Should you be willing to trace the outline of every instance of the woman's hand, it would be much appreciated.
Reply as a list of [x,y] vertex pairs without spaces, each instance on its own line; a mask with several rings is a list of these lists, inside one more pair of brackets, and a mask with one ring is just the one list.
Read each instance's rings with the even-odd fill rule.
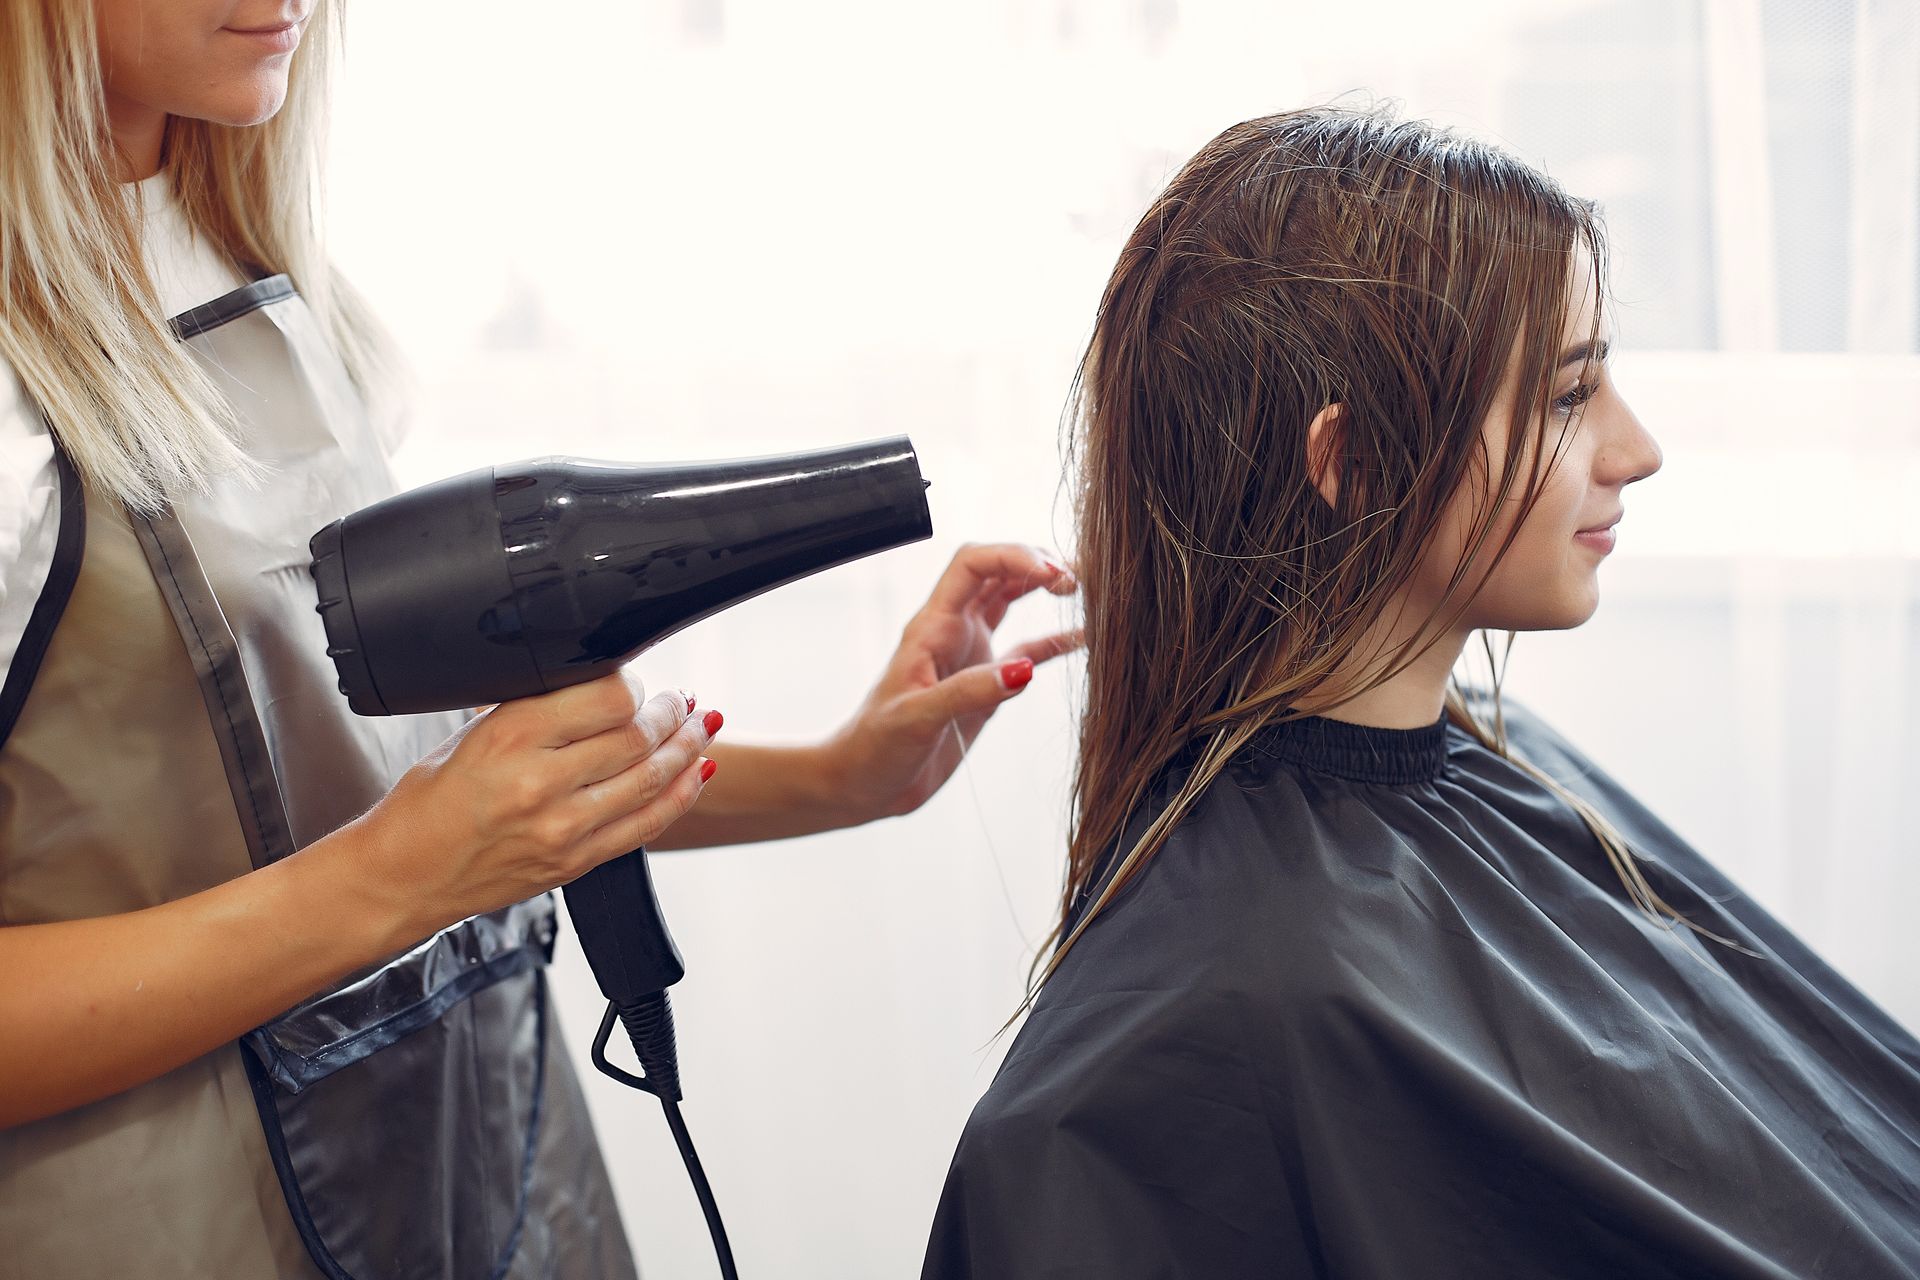
[[823,745],[843,798],[859,821],[911,812],[938,791],[959,764],[971,742],[998,707],[1026,686],[1036,665],[1080,647],[1084,638],[1078,628],[1024,643],[995,658],[990,642],[1011,603],[1041,586],[1055,595],[1070,595],[1079,587],[1070,567],[1036,548],[1020,544],[965,544],[958,550],[925,604],[906,625],[898,649],[852,719]]
[[673,688],[647,699],[637,678],[625,669],[589,682],[484,709],[403,776],[390,793],[356,823],[366,829],[360,872],[379,896],[403,910],[422,935],[474,914],[493,910],[571,881],[600,863],[651,841],[694,805],[705,783],[703,754],[721,723],[717,713],[692,716],[693,698]]
[[632,676],[617,675],[487,709],[415,766],[369,812],[285,858],[183,898],[126,913],[0,929],[0,1046],[32,1045],[38,1052],[0,1055],[0,1129],[68,1110],[151,1079],[238,1037],[332,983],[467,916],[505,906],[576,878],[594,865],[646,843],[691,808],[702,790],[703,756],[719,723],[715,713],[690,716],[692,698],[675,689],[646,700]]

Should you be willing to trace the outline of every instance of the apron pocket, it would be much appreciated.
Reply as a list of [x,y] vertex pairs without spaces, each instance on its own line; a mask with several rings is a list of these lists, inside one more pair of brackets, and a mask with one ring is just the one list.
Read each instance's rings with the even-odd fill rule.
[[461,1280],[505,1275],[520,1237],[539,1126],[546,1051],[546,988],[542,968],[549,962],[556,928],[553,897],[543,896],[456,925],[368,975],[309,1001],[244,1037],[246,1065],[268,1144],[292,1217],[316,1263],[331,1280]]

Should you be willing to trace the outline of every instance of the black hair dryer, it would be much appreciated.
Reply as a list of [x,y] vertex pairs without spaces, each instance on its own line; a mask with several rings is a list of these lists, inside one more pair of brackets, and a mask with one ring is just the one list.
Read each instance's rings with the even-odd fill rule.
[[[925,488],[910,440],[896,437],[811,452],[734,460],[635,466],[552,457],[474,471],[388,498],[322,528],[309,543],[329,649],[352,710],[363,715],[406,714],[474,707],[545,692],[608,674],[660,639],[732,605],[815,572],[932,535]],[[680,1098],[667,987],[684,975],[683,965],[658,909],[642,849],[598,867],[565,888],[568,909],[609,1008],[593,1051],[599,1069],[661,1097],[713,1228],[718,1221],[674,1106]],[[630,1034],[646,1076],[634,1078],[605,1062],[604,1046],[616,1012]]]

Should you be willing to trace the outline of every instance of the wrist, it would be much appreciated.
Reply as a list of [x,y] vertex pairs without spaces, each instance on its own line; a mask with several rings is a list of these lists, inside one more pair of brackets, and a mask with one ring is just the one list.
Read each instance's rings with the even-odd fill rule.
[[885,816],[879,806],[864,796],[860,784],[864,771],[851,726],[842,726],[823,741],[809,748],[806,766],[807,790],[817,808],[819,829],[826,830],[858,826]]
[[305,865],[299,868],[305,892],[318,911],[333,917],[346,936],[353,938],[353,950],[370,959],[388,957],[404,950],[448,924],[437,912],[423,911],[417,894],[411,894],[385,870],[402,864],[392,848],[395,835],[375,811],[358,817],[288,861],[305,858]]

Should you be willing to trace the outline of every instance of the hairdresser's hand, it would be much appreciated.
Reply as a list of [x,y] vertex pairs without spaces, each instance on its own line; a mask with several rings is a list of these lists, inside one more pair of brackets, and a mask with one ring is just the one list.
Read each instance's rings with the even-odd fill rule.
[[380,901],[402,912],[416,937],[569,882],[601,862],[650,842],[690,808],[703,788],[702,756],[719,725],[713,714],[693,715],[691,696],[672,688],[647,698],[637,678],[623,671],[587,683],[486,708],[406,773],[387,796],[359,821],[367,837],[352,844],[363,864],[356,869]]
[[970,743],[1001,703],[1016,695],[1029,683],[1035,666],[1079,647],[1084,642],[1078,628],[1023,643],[995,657],[992,638],[1012,602],[1040,587],[1059,597],[1072,594],[1079,586],[1069,566],[1035,547],[1010,544],[963,545],[936,584],[927,604],[906,624],[901,642],[883,674],[851,720],[825,743],[849,803],[870,818],[912,812],[940,789],[958,765]]

